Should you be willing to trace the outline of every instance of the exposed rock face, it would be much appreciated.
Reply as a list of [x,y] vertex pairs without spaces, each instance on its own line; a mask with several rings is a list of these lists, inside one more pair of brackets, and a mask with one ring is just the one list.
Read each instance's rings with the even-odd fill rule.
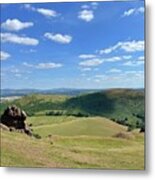
[[10,130],[12,129],[21,130],[25,132],[26,134],[31,135],[31,131],[28,128],[25,121],[26,121],[27,116],[25,112],[19,108],[14,105],[12,106],[7,107],[3,114],[2,113],[1,119],[1,123],[5,125],[10,128]]

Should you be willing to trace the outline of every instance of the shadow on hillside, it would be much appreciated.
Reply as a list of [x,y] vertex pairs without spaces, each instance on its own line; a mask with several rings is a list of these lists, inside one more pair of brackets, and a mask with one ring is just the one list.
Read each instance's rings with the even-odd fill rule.
[[107,96],[107,94],[103,93],[93,93],[95,94],[90,94],[77,97],[72,98],[67,100],[64,104],[64,107],[68,109],[69,111],[73,111],[75,110],[83,112],[88,114],[95,115],[101,114],[103,115],[112,113],[114,109],[114,106],[115,100]]

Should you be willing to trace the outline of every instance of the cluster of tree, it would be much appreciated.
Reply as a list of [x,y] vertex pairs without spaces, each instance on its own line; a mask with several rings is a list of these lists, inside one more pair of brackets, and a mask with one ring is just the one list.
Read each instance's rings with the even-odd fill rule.
[[67,112],[66,115],[69,116],[82,117],[89,117],[89,114],[80,112],[70,112],[72,113]]
[[60,116],[64,115],[64,112],[62,111],[48,111],[50,112],[46,112],[46,116]]
[[140,129],[140,132],[145,132],[145,116],[138,114],[133,113],[134,114],[131,114],[137,118],[136,122],[132,121],[134,122],[128,120],[128,118],[126,117],[122,119],[119,119],[111,118],[111,120],[119,124],[124,125],[128,127],[128,131],[132,131],[132,130],[137,128]]
[[145,116],[144,115],[136,114],[133,113],[133,116],[137,117],[139,120],[137,120],[136,124],[137,128],[140,128],[140,132],[145,132]]
[[78,111],[70,112],[66,111],[68,112],[64,111],[48,111],[50,112],[46,112],[46,116],[62,116],[63,115],[68,116],[83,117],[89,117],[89,114]]
[[128,123],[128,118],[126,117],[123,119],[119,119],[111,118],[111,120],[117,123],[122,125],[126,125],[127,127]]

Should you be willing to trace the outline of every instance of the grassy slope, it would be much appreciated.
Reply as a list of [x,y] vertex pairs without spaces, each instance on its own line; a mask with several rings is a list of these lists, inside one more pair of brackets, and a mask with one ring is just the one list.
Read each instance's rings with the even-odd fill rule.
[[101,92],[96,93],[92,93],[74,97],[69,97],[61,95],[32,95],[26,96],[21,99],[19,99],[9,103],[2,103],[1,108],[1,112],[3,111],[5,107],[9,104],[16,104],[30,114],[33,113],[43,112],[45,115],[46,111],[53,110],[63,110],[68,112],[69,113],[73,113],[80,112],[88,114],[92,116],[101,116],[109,118],[122,119],[126,118],[126,117],[130,120],[128,121],[135,120],[136,120],[136,116],[135,118],[132,114],[133,113],[144,115],[144,92],[139,90],[123,89],[112,89],[114,90],[109,90]]
[[[105,118],[97,117],[81,118],[61,116],[56,117],[50,116],[43,116],[46,111],[53,109],[55,110],[60,109],[64,109],[70,111],[80,111],[88,113],[94,116],[98,116],[98,115],[107,117],[122,118],[127,117],[131,120],[135,120],[131,113],[144,113],[144,93],[140,91],[122,90],[118,89],[116,90],[111,90],[104,92],[97,93],[79,96],[74,98],[69,98],[65,96],[49,95],[34,95],[26,96],[21,99],[12,102],[9,104],[15,104],[21,107],[28,112],[34,112],[38,114],[37,116],[29,117],[28,119],[28,123],[32,123],[34,132],[39,134],[43,137],[40,140],[34,139],[22,134],[16,133],[2,132],[2,149],[1,154],[3,166],[11,166],[54,167],[81,168],[102,168],[125,169],[144,169],[144,139],[143,135],[135,132],[130,134],[132,138],[126,139],[112,137],[117,133],[126,131],[126,127],[117,124]],[[1,107],[2,111],[9,103],[3,103]],[[52,139],[46,136],[52,134]]]
[[[111,136],[121,131],[125,131],[126,129],[126,128],[105,118],[96,117],[84,118],[67,117],[63,116],[65,117],[58,118],[59,120],[60,118],[62,123],[54,124],[49,123],[44,125],[38,125],[33,128],[35,130],[33,131],[42,135],[40,136],[46,136],[49,134],[59,135],[66,136],[76,136],[80,135],[97,136],[102,136],[106,137],[107,136]],[[32,121],[31,119],[30,122]]]
[[[78,168],[97,168],[130,169],[144,169],[144,139],[143,135],[135,132],[132,133],[132,138],[128,139],[116,138],[112,137],[116,132],[125,131],[125,127],[116,124],[106,119],[104,121],[100,118],[96,117],[83,120],[76,120],[79,118],[71,117],[65,117],[62,121],[61,117],[58,117],[57,121],[50,117],[52,119],[47,121],[46,120],[47,117],[44,117],[34,120],[34,117],[27,120],[33,124],[34,131],[40,133],[43,137],[39,140],[31,138],[23,134],[17,133],[6,132],[2,131],[1,154],[1,158],[2,166],[41,167],[55,167]],[[50,133],[53,137],[44,137]],[[80,126],[84,128],[79,130],[76,128]],[[42,118],[44,118],[46,123],[42,123]],[[33,123],[38,120],[38,124]],[[60,136],[55,134],[62,134]]]
[[20,99],[15,100],[1,103],[1,107],[0,112],[1,114],[7,106],[10,105],[14,104],[23,109],[29,114],[38,112],[47,110],[56,109],[61,109],[61,104],[68,99],[68,97],[64,95],[47,95],[37,94],[34,94],[30,95],[24,96]]

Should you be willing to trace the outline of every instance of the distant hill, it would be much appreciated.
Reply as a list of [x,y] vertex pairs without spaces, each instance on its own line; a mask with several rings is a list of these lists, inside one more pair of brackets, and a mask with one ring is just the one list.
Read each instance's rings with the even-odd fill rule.
[[79,89],[63,88],[57,88],[55,89],[49,89],[45,90],[35,89],[2,89],[1,92],[1,97],[18,96],[23,96],[33,94],[52,94],[67,95],[72,96],[79,95],[84,93],[93,92],[99,91],[100,90],[92,89]]
[[122,122],[126,121],[136,124],[138,118],[133,114],[137,114],[144,117],[144,90],[140,89],[108,89],[110,90],[105,90],[98,92],[92,93],[90,92],[86,94],[78,95],[73,97],[62,95],[54,95],[36,94],[28,95],[16,100],[9,102],[3,102],[1,105],[1,113],[7,105],[11,104],[15,104],[23,109],[30,115],[32,115],[39,112],[43,112],[45,115],[47,111],[57,111],[62,112],[57,114],[57,115],[61,114],[81,116],[85,115],[90,116],[99,116],[106,117],[114,121],[122,123]]

